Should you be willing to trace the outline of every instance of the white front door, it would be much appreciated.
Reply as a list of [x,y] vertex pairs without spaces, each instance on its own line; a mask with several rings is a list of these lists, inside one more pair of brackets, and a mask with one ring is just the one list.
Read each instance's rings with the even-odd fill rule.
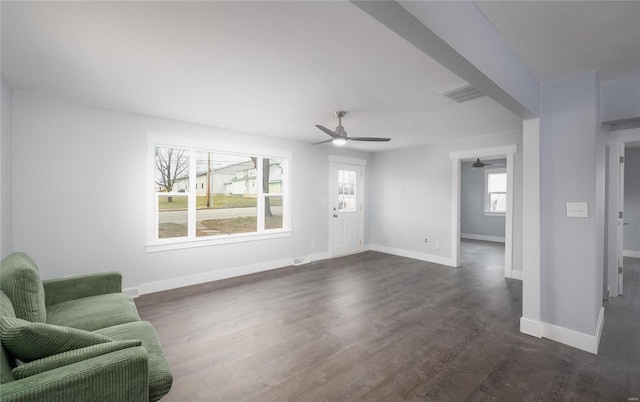
[[624,232],[623,228],[624,222],[624,182],[625,170],[624,165],[625,147],[625,143],[621,143],[620,146],[619,180],[618,209],[617,243],[618,248],[617,250],[618,272],[618,294],[623,296],[623,245],[624,241],[623,236]]
[[352,165],[337,163],[333,163],[331,171],[332,177],[331,211],[332,245],[332,256],[338,256],[360,252],[362,249],[362,237],[361,228],[363,208],[363,171],[362,166]]

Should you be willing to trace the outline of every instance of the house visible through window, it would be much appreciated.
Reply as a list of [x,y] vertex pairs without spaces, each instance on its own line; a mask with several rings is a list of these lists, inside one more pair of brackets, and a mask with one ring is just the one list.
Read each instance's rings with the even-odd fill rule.
[[506,211],[507,199],[507,177],[505,169],[485,169],[485,214],[490,215],[504,215]]
[[266,234],[289,230],[289,204],[287,200],[287,179],[288,159],[280,157],[221,153],[215,151],[163,146],[154,146],[154,235],[151,243],[163,244],[193,240],[240,238],[247,235]]

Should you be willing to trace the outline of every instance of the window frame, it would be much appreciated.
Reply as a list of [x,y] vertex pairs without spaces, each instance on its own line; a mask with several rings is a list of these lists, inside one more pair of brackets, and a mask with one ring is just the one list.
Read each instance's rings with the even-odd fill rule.
[[506,216],[506,205],[505,207],[505,211],[491,211],[490,204],[491,194],[503,194],[508,198],[508,187],[505,192],[489,192],[489,176],[492,174],[504,174],[506,178],[508,186],[508,179],[507,175],[506,168],[492,168],[488,169],[484,169],[484,216]]
[[[146,251],[151,252],[226,244],[273,239],[292,236],[291,224],[291,154],[277,150],[269,149],[259,149],[242,145],[235,146],[227,141],[201,137],[189,137],[162,135],[150,133],[147,136],[147,184],[146,188],[147,198],[147,224]],[[190,185],[187,192],[174,191],[165,193],[156,192],[155,177],[155,147],[167,147],[187,150],[190,158],[189,177],[189,183],[197,183],[196,156],[198,152],[210,152],[222,154],[251,157],[258,157],[261,162],[263,158],[277,159],[282,161],[283,168],[281,193],[283,206],[282,217],[282,228],[274,229],[264,229],[264,200],[266,196],[275,194],[264,193],[261,182],[257,187],[257,191],[256,232],[227,234],[202,237],[196,237],[195,225],[197,185]],[[158,196],[187,196],[188,232],[187,237],[165,238],[159,238],[158,205]],[[258,162],[257,167],[257,177],[262,177],[262,163]]]

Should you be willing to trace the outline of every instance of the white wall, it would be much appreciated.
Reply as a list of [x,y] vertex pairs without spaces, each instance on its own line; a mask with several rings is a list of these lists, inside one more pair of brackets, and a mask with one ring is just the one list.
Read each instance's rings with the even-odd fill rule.
[[[383,152],[373,154],[371,194],[371,244],[381,249],[436,262],[451,260],[452,214],[452,165],[449,152],[485,148],[513,144],[517,144],[519,149],[515,156],[514,199],[514,229],[513,233],[514,253],[514,270],[521,270],[522,240],[522,131],[513,131],[479,136],[437,144]],[[429,239],[428,243],[423,242],[425,238]],[[437,250],[436,243],[440,246]]]
[[1,156],[0,171],[0,226],[1,230],[0,235],[0,258],[3,258],[13,251],[13,244],[12,203],[12,117],[13,92],[10,86],[6,82],[3,76],[1,77],[1,128],[0,151]]
[[640,117],[640,75],[628,78],[605,83],[601,85],[601,122],[607,122],[635,118]]
[[[368,159],[370,154],[341,149],[223,130],[199,125],[71,103],[16,92],[13,109],[14,133],[13,153],[14,215],[14,248],[28,253],[37,261],[45,278],[113,269],[124,272],[124,286],[128,287],[180,277],[226,271],[236,273],[267,266],[268,262],[285,263],[296,257],[326,253],[328,249],[329,206],[322,202],[328,198],[329,154]],[[249,144],[254,148],[278,149],[292,154],[292,216],[293,236],[285,238],[151,253],[146,252],[146,139],[146,133],[214,138],[227,146]],[[369,242],[366,224],[364,242]],[[368,219],[368,208],[365,212],[365,223]]]
[[[472,162],[465,162],[461,164],[461,204],[460,208],[461,218],[461,234],[466,234],[504,238],[505,236],[505,216],[491,216],[485,215],[485,169],[473,169]],[[482,161],[486,163],[499,164],[503,170],[506,165],[506,159],[500,159],[502,160]],[[493,166],[487,166],[486,169],[490,169]]]
[[[542,202],[541,255],[541,320],[546,323],[585,334],[594,335],[602,303],[602,272],[604,260],[604,146],[599,121],[598,81],[595,72],[543,84],[541,94],[541,197]],[[566,218],[566,202],[587,201],[589,210],[589,218]]]
[[640,253],[640,179],[638,175],[640,171],[640,148],[627,148],[625,151],[625,172],[624,195],[624,222],[629,224],[624,227],[624,250]]

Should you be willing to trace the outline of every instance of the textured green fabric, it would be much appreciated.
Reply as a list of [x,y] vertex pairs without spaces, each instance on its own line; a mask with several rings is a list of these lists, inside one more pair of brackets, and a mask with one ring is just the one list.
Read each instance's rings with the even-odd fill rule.
[[[4,347],[0,347],[0,384],[4,384],[12,381],[15,379],[11,369],[16,365],[15,359],[7,353]],[[6,317],[15,318],[15,314],[11,302],[4,292],[0,291],[0,317]]]
[[171,387],[173,379],[170,367],[166,359],[158,337],[154,328],[149,322],[143,321],[139,321],[120,325],[95,331],[94,332],[107,336],[116,340],[121,340],[136,339],[142,341],[142,346],[148,351],[149,359],[149,400],[154,402],[158,400],[168,393]]
[[139,321],[140,318],[133,300],[127,293],[112,293],[72,300],[49,306],[47,309],[47,323],[52,324],[76,328],[91,331],[129,322]]
[[40,323],[32,323],[18,318],[0,317],[0,335],[2,346],[12,355],[22,361],[27,362],[71,350],[106,342],[113,341],[107,336],[72,328]]
[[146,350],[142,347],[131,347],[48,371],[3,385],[0,394],[0,402],[38,401],[57,402],[63,401],[92,402],[142,402],[148,400],[148,356]]
[[0,290],[0,316],[4,317],[8,317],[15,318],[16,316],[15,311],[12,305],[11,301],[5,293]]
[[38,267],[30,257],[23,253],[13,253],[0,262],[0,289],[8,296],[11,301],[17,317],[32,322],[46,322],[45,294]]
[[45,293],[45,301],[47,306],[53,305],[67,301],[104,294],[113,293],[120,293],[122,290],[122,275],[118,272],[105,272],[100,273],[67,277],[43,281],[43,285]]
[[[13,366],[15,366],[15,359],[12,358],[2,346],[0,346],[0,384],[5,384],[11,382],[15,380],[12,370]],[[0,395],[3,393],[0,391]]]
[[21,379],[60,367],[66,366],[78,362],[109,353],[119,350],[137,346],[141,346],[141,341],[135,340],[129,340],[127,341],[115,341],[103,343],[78,349],[72,350],[55,355],[36,360],[21,365],[13,369],[13,374],[16,379]]

